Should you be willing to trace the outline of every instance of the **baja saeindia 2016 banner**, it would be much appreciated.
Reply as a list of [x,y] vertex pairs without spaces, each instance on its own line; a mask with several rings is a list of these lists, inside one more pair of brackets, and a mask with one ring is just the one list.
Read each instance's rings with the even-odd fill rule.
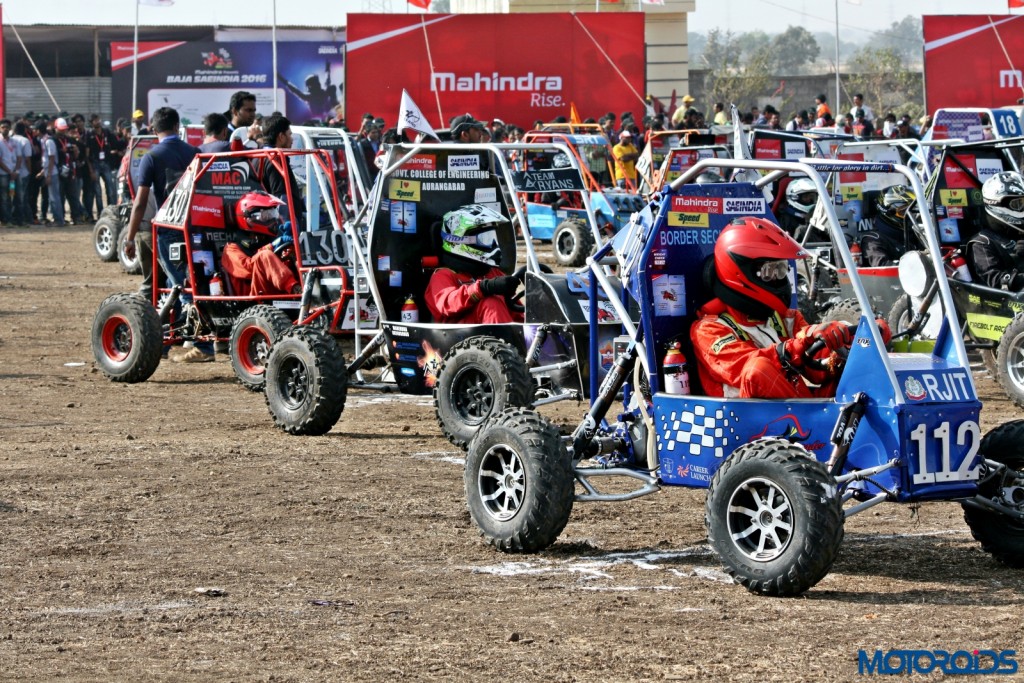
[[1000,16],[978,15],[923,16],[923,32],[925,44],[926,111],[932,112],[941,107],[972,107],[993,108],[1013,104],[1024,95],[1024,80],[1021,73],[1024,68],[1024,15]]
[[[268,42],[139,42],[137,108],[142,109],[148,119],[158,107],[169,106],[178,110],[184,124],[199,124],[207,113],[228,111],[231,94],[242,89],[256,95],[258,112],[267,115],[276,109],[282,112],[297,126],[315,118],[324,121],[334,116],[334,107],[342,101],[344,80],[344,42],[289,41],[278,43],[277,96],[275,106],[272,50]],[[120,116],[128,116],[132,110],[133,43],[112,43],[112,82],[114,111]]]
[[631,111],[638,120],[644,116],[644,15],[640,13],[554,13],[546,14],[454,15],[404,15],[348,14],[346,108],[350,121],[368,111],[392,124],[397,118],[403,88],[407,91],[434,128],[448,128],[450,118],[469,113],[479,120],[501,119],[529,130],[535,120],[550,121],[557,116],[569,117],[572,102],[581,116],[598,118],[609,111]]

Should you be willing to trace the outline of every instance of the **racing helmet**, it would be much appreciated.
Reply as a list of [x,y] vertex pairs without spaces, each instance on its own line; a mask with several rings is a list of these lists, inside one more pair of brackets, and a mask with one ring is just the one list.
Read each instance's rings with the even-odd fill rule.
[[277,237],[280,222],[279,207],[284,205],[283,201],[265,192],[259,191],[251,191],[242,196],[235,205],[235,217],[239,229],[269,237]]
[[805,215],[812,212],[817,202],[818,193],[812,180],[806,177],[802,177],[791,180],[786,189],[786,200],[789,206],[801,215]]
[[898,184],[885,188],[876,199],[876,207],[878,216],[884,224],[902,232],[907,224],[905,219],[909,211],[916,201],[916,197],[911,189],[904,185]]
[[510,222],[503,215],[481,204],[469,204],[448,212],[442,218],[440,232],[440,261],[442,265],[457,270],[467,271],[474,274],[481,274],[493,267],[502,267],[502,252],[499,233],[501,225]]
[[716,295],[728,305],[739,310],[756,319],[766,319],[774,312],[783,313],[791,307],[793,292],[790,276],[790,260],[806,258],[803,248],[777,225],[769,220],[757,217],[742,217],[734,220],[723,229],[716,242],[714,252],[715,277],[713,286]]
[[998,232],[1011,234],[1024,232],[1024,178],[1019,173],[1011,171],[1003,171],[992,176],[985,181],[982,187],[982,195],[990,226]]

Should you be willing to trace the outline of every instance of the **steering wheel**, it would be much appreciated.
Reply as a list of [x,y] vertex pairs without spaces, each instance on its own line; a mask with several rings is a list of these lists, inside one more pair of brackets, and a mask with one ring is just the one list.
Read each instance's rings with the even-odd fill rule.
[[[802,358],[804,366],[817,371],[827,371],[831,369],[825,360],[816,357],[819,352],[826,347],[826,342],[818,337],[805,351]],[[848,353],[848,349],[843,349],[835,351],[844,364]],[[847,327],[850,331],[851,335],[855,332],[857,326],[848,324]]]

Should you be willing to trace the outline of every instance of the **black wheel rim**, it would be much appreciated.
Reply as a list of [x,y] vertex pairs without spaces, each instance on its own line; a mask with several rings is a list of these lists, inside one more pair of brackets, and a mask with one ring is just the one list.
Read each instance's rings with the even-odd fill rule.
[[562,256],[566,258],[570,257],[574,253],[576,241],[574,235],[569,231],[564,231],[558,236],[557,247],[558,253]]
[[499,444],[490,448],[482,458],[477,477],[479,498],[488,514],[498,521],[507,521],[517,515],[522,506],[526,483],[526,476],[523,462],[514,448],[504,444]]
[[492,412],[494,405],[494,387],[488,375],[475,367],[468,367],[460,370],[453,380],[451,387],[451,403],[456,413],[462,421],[468,424],[475,425],[482,423]]
[[792,503],[778,484],[768,479],[756,477],[748,479],[735,489],[729,499],[727,510],[727,525],[730,538],[737,549],[750,559],[760,562],[767,562],[776,559],[784,553],[792,537],[794,524]]
[[300,359],[294,356],[290,356],[284,360],[281,365],[278,383],[279,393],[288,409],[295,410],[303,406],[309,394],[309,371],[305,363]]

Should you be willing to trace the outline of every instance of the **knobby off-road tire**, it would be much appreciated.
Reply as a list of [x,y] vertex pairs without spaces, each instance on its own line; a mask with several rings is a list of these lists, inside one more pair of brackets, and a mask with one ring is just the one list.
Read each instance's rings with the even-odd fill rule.
[[507,552],[538,552],[554,542],[567,524],[574,500],[574,477],[570,458],[555,426],[533,411],[521,408],[512,408],[493,417],[472,441],[467,456],[464,478],[469,511],[485,541],[499,550]]
[[899,297],[893,305],[888,314],[887,321],[893,336],[905,330],[909,327],[913,317],[912,304],[911,299],[905,295]]
[[564,267],[578,267],[583,265],[594,248],[594,238],[588,226],[580,221],[572,220],[566,220],[557,226],[552,238],[552,244],[555,262]]
[[265,383],[265,369],[272,345],[293,326],[291,320],[282,310],[270,305],[256,305],[245,310],[232,327],[229,343],[229,353],[233,371],[240,384],[250,391],[262,391]]
[[996,358],[997,362],[996,373],[996,378],[1000,385],[1017,406],[1024,407],[1024,315],[1018,313],[1005,329],[998,344]]
[[843,535],[843,515],[834,480],[823,465],[815,460],[802,448],[783,439],[769,438],[755,441],[740,447],[722,465],[713,478],[707,495],[705,520],[709,541],[733,578],[753,593],[777,596],[799,595],[812,587],[828,573],[836,557]]
[[852,325],[858,325],[862,315],[862,308],[857,300],[850,298],[839,301],[825,312],[821,317],[821,322],[825,323],[837,321],[846,322]]
[[[980,543],[983,550],[1005,565],[1015,568],[1024,568],[1024,524],[1007,516],[994,511],[981,510],[963,505],[964,517],[975,539]],[[983,437],[979,450],[982,456],[1001,463],[1018,471],[1024,471],[1024,420],[1015,420],[995,427]],[[978,495],[993,497],[998,495],[997,484],[993,483],[982,487]]]
[[320,330],[304,327],[295,327],[284,334],[272,347],[265,371],[265,399],[276,426],[293,435],[322,435],[329,431],[336,423],[344,409],[348,385],[347,372],[343,356],[334,339]]
[[509,407],[525,407],[531,404],[534,394],[534,387],[525,361],[514,346],[498,338],[482,336],[468,338],[454,345],[443,360],[433,394],[436,418],[443,434],[455,446],[464,450],[473,437],[487,419]]
[[91,342],[95,359],[100,370],[111,380],[117,382],[136,383],[145,381],[155,372],[160,363],[163,346],[162,329],[158,313],[140,294],[114,294],[102,302],[94,318],[92,327]]
[[130,274],[142,274],[142,268],[140,258],[137,249],[135,256],[131,258],[125,253],[125,245],[127,238],[128,230],[121,230],[117,239],[117,257],[124,271]]
[[93,239],[94,249],[102,262],[112,262],[118,260],[118,240],[123,226],[115,214],[105,209],[95,224],[93,231]]

